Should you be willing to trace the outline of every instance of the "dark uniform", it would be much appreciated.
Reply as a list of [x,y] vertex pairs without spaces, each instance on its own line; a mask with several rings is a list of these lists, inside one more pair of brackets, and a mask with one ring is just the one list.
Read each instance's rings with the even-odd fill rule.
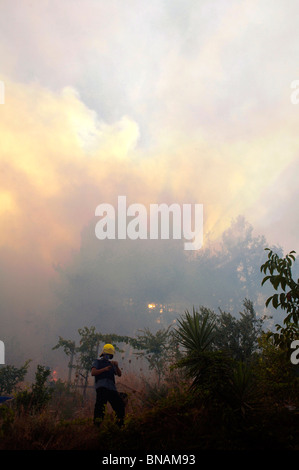
[[101,369],[111,365],[109,370],[95,376],[96,401],[94,411],[94,423],[97,424],[104,418],[105,408],[108,401],[110,403],[116,415],[118,424],[123,426],[125,413],[125,405],[116,388],[115,383],[115,379],[116,371],[114,366],[104,355],[101,358],[94,361],[91,368]]

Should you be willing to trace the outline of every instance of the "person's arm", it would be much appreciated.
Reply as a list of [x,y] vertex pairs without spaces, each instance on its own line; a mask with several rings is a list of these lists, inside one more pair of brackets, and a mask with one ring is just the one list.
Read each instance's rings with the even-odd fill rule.
[[118,374],[119,378],[122,374],[122,373],[118,366],[118,362],[116,361],[111,361],[111,365],[112,363],[113,365],[117,376]]
[[94,367],[92,367],[91,371],[91,375],[94,376],[96,376],[102,374],[104,372],[106,372],[110,370],[112,366],[108,366],[100,369],[98,369]]

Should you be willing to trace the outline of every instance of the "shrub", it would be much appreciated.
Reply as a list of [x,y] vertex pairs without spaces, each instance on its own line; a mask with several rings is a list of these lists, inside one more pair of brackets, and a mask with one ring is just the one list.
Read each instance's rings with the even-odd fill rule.
[[47,378],[48,378],[51,372],[50,369],[45,368],[44,366],[38,365],[37,370],[35,376],[35,383],[32,384],[31,390],[26,390],[17,393],[14,404],[18,412],[23,410],[27,412],[37,413],[44,409],[51,397],[52,391],[50,387],[46,385]]

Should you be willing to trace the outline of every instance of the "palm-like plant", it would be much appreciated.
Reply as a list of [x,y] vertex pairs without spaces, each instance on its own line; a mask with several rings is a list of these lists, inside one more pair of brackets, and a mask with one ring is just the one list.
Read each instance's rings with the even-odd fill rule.
[[241,411],[243,415],[253,407],[257,396],[257,392],[253,374],[250,366],[242,362],[235,364],[231,356],[226,352],[218,349],[215,345],[214,339],[217,332],[216,325],[216,318],[208,311],[204,313],[198,313],[193,307],[193,313],[185,312],[185,316],[178,321],[179,325],[174,334],[178,342],[185,349],[183,357],[176,365],[185,369],[188,377],[192,379],[191,389],[200,393],[201,397],[213,400],[213,403],[225,403],[230,404],[233,409],[237,411]]
[[193,311],[192,316],[187,309],[185,313],[185,317],[178,320],[179,326],[174,333],[177,340],[183,347],[188,355],[201,353],[209,347],[214,337],[215,320],[210,318],[209,314],[207,313],[203,315],[196,311],[193,306]]
[[236,411],[240,411],[243,416],[249,411],[255,408],[257,402],[260,395],[254,376],[252,369],[249,364],[243,362],[239,362],[233,370],[232,375],[229,381],[229,385],[228,389],[229,393],[229,401],[232,407]]
[[202,372],[205,368],[207,357],[205,353],[209,348],[214,338],[215,320],[207,313],[203,315],[196,311],[193,306],[193,311],[191,315],[188,311],[185,312],[185,316],[178,320],[179,327],[175,330],[174,335],[179,344],[183,347],[185,355],[177,364],[178,367],[184,367],[186,370],[189,377],[193,379],[192,387],[196,388],[201,381],[202,376]]

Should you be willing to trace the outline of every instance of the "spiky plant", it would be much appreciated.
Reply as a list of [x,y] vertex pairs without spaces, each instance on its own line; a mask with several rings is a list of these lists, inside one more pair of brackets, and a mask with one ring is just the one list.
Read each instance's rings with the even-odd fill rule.
[[249,411],[253,410],[256,406],[257,401],[260,396],[259,392],[252,369],[252,367],[248,364],[240,361],[234,368],[231,377],[229,381],[229,400],[233,409],[236,411],[240,411],[243,416]]
[[193,311],[191,315],[187,309],[185,313],[185,316],[180,318],[178,321],[179,326],[174,333],[176,338],[180,345],[182,345],[188,355],[191,355],[201,353],[209,347],[213,339],[214,335],[215,323],[214,319],[211,319],[208,313],[201,315],[193,306]]
[[176,339],[184,351],[182,359],[177,362],[177,367],[181,367],[185,368],[187,376],[192,379],[192,388],[194,389],[198,388],[203,378],[203,372],[206,367],[206,363],[207,357],[205,353],[209,350],[214,337],[215,323],[214,319],[210,317],[209,313],[202,314],[197,311],[193,307],[193,311],[191,315],[188,310],[185,313],[184,317],[178,320],[178,326],[174,333]]

